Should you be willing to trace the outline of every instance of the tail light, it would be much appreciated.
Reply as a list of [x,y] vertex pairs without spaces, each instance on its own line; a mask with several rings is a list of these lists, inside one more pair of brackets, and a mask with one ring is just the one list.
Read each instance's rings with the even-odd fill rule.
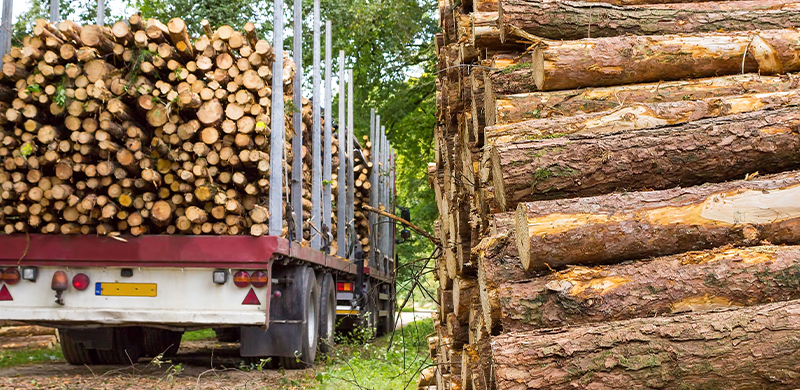
[[69,285],[68,279],[66,273],[63,271],[56,271],[53,276],[52,280],[51,285],[52,290],[57,291],[65,291],[68,289]]
[[2,281],[9,285],[13,285],[20,281],[20,275],[19,271],[15,268],[8,268],[2,272]]
[[250,283],[250,275],[245,271],[238,271],[234,276],[233,280],[235,285],[238,287],[242,288],[247,287]]
[[252,286],[258,288],[266,286],[268,282],[268,277],[266,273],[262,271],[255,271],[250,277],[250,282]]
[[75,289],[81,291],[85,290],[89,285],[89,277],[83,273],[79,273],[74,276],[72,280],[72,284]]
[[352,282],[338,282],[337,285],[337,291],[353,292],[354,288],[354,283]]

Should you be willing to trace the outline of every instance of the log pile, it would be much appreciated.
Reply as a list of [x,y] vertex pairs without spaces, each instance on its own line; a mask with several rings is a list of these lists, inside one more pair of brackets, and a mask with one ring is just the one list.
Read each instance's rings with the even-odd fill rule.
[[441,31],[436,37],[438,64],[435,160],[427,169],[440,214],[434,229],[444,246],[436,265],[439,310],[435,317],[436,334],[429,339],[435,367],[420,378],[420,388],[434,384],[439,390],[627,388],[792,388],[800,386],[795,362],[800,358],[800,346],[787,347],[781,338],[796,338],[800,316],[800,232],[800,116],[796,113],[800,97],[800,64],[796,55],[800,10],[794,1],[726,2],[640,0],[439,0]]
[[[66,20],[55,25],[39,19],[33,32],[4,57],[0,87],[0,231],[6,234],[35,233],[120,235],[166,234],[267,235],[270,215],[268,208],[269,176],[272,171],[293,180],[292,162],[296,157],[304,160],[304,212],[310,212],[311,141],[308,135],[302,151],[292,150],[291,110],[286,110],[283,161],[270,161],[272,78],[274,54],[269,42],[259,38],[252,22],[238,30],[226,25],[214,29],[204,20],[202,37],[190,37],[183,19],[174,18],[165,23],[136,14],[111,26],[81,25]],[[285,57],[283,73],[286,106],[290,107],[296,65]],[[307,135],[311,133],[311,106],[306,100],[301,105]],[[333,141],[333,175],[338,175],[337,141]],[[302,239],[316,233],[307,225]],[[366,187],[361,198],[370,196]]]

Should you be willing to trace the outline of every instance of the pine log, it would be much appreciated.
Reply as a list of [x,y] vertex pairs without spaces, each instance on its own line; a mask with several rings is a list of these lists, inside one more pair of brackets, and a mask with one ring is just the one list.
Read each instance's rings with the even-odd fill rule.
[[520,94],[495,96],[493,92],[487,91],[485,105],[486,126],[499,125],[520,122],[525,120],[563,116],[571,116],[581,113],[590,113],[613,109],[624,103],[647,103],[672,102],[686,100],[697,100],[715,97],[786,91],[798,88],[800,84],[798,78],[790,75],[783,76],[735,75],[702,79],[607,87],[599,88],[545,92],[535,92]]
[[[570,40],[628,35],[654,35],[727,31],[746,31],[800,27],[800,20],[797,16],[798,6],[783,0],[742,1],[732,2],[697,2],[689,4],[630,5],[626,6],[562,0],[502,0],[498,2],[499,25],[512,25],[538,37],[557,40]],[[504,42],[509,33],[503,30],[499,39]]]
[[708,313],[628,320],[565,329],[507,333],[493,338],[491,351],[497,389],[573,389],[577,388],[600,389],[662,388],[729,388],[733,383],[737,389],[795,388],[800,386],[800,343],[796,342],[800,328],[800,302],[790,301],[748,308]]
[[520,203],[517,209],[515,236],[522,266],[528,269],[560,268],[574,264],[603,264],[712,248],[727,245],[756,245],[763,240],[776,244],[800,244],[800,173],[792,172],[752,181],[739,181],[660,191],[632,192],[587,198]]
[[501,94],[569,89],[697,78],[756,72],[766,75],[800,71],[800,58],[794,55],[793,43],[800,38],[800,31],[788,29],[739,32],[683,34],[651,36],[628,36],[585,39],[574,41],[541,41],[535,44],[530,54],[522,56],[512,55],[497,55],[492,65],[500,70],[490,73],[494,93]]
[[751,172],[773,173],[800,168],[800,162],[795,157],[800,150],[800,114],[793,107],[779,110],[747,113],[692,122],[678,126],[613,134],[587,135],[571,135],[553,139],[494,145],[489,150],[496,199],[503,210],[514,208],[520,202],[568,197],[593,196],[624,190],[662,189],[743,178]]
[[687,100],[659,103],[625,103],[614,109],[587,114],[578,113],[569,117],[534,119],[522,122],[496,126],[485,127],[485,145],[490,145],[535,139],[549,138],[567,134],[594,134],[635,130],[677,125],[706,118],[711,118],[739,114],[747,112],[800,105],[800,90],[709,98],[698,100]]
[[498,334],[502,328],[501,319],[501,308],[499,302],[498,288],[504,283],[519,281],[535,277],[539,273],[526,271],[521,265],[514,239],[506,232],[497,235],[483,238],[479,244],[471,250],[479,254],[478,267],[479,296],[482,309],[484,327],[489,334]]
[[478,292],[478,284],[476,280],[468,279],[459,276],[454,279],[452,292],[454,313],[459,323],[466,324],[469,322],[469,315],[472,299],[473,296],[477,296]]
[[717,249],[706,251],[685,253],[646,261],[599,267],[574,267],[552,275],[514,284],[504,284],[499,290],[504,332],[545,328],[666,315],[689,311],[704,311],[722,308],[757,305],[773,302],[800,299],[797,280],[800,276],[800,246],[760,246],[748,248]]

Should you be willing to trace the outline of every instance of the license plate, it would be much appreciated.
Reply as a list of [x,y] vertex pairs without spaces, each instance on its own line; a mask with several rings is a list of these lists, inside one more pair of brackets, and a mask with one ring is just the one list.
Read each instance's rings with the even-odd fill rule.
[[117,283],[97,282],[95,288],[95,295],[100,296],[116,296],[139,297],[157,297],[157,283]]

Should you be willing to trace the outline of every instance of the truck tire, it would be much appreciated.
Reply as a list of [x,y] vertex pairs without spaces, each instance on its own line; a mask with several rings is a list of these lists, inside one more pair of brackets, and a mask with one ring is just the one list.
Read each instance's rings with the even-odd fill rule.
[[84,344],[76,342],[69,336],[69,332],[62,329],[58,330],[63,357],[70,365],[90,365],[96,363],[97,359],[93,356],[93,352],[85,348]]
[[280,365],[287,369],[303,369],[312,367],[316,356],[318,333],[319,296],[320,292],[314,272],[311,268],[306,268],[302,279],[304,296],[300,299],[303,306],[303,318],[301,340],[301,349],[298,356],[280,357]]
[[155,357],[162,353],[162,357],[167,358],[174,357],[177,353],[180,345],[183,332],[156,328],[142,327],[144,346],[144,356],[151,357]]
[[319,351],[324,354],[329,353],[335,342],[336,310],[336,289],[332,274],[326,273],[321,276],[320,290],[319,315],[319,332],[318,336],[319,342]]
[[117,365],[124,364],[135,364],[143,354],[142,329],[137,327],[113,328],[113,344],[111,350],[96,350],[99,364]]

